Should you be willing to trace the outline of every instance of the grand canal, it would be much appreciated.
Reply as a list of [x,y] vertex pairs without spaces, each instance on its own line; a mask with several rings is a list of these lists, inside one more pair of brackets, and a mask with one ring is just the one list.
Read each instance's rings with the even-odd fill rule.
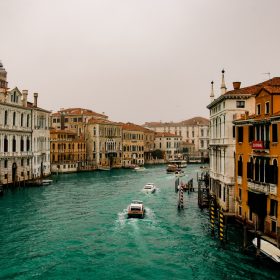
[[[141,173],[130,170],[121,170],[53,176],[54,182],[51,186],[36,188],[24,188],[6,191],[4,197],[0,198],[0,279],[280,279],[280,269],[268,260],[256,261],[252,254],[242,254],[240,231],[232,226],[229,231],[229,242],[224,250],[219,244],[217,238],[211,238],[209,231],[209,220],[207,211],[201,211],[197,206],[197,193],[185,194],[185,210],[177,212],[177,195],[174,191],[174,175],[166,175],[164,166],[149,167]],[[145,205],[147,212],[145,219],[126,219],[126,208],[132,199],[142,199]],[[146,182],[154,182],[159,188],[155,194],[146,194],[141,191]],[[200,171],[198,165],[189,165],[186,170],[188,176],[184,179],[196,178],[196,174]]]

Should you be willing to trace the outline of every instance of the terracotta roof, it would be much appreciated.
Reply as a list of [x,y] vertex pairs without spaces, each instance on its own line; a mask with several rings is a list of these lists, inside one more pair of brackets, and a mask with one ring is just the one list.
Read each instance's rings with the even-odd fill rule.
[[82,115],[93,116],[97,116],[105,118],[107,118],[107,116],[103,114],[97,113],[91,110],[82,108],[69,108],[67,109],[62,109],[57,112],[52,114],[52,116],[60,116],[62,112],[66,114],[67,115]]
[[145,128],[139,125],[138,125],[131,123],[120,123],[122,124],[122,128],[123,130],[134,131],[138,131],[145,132]]
[[177,137],[181,138],[182,136],[177,135],[167,132],[156,132],[155,135],[155,137],[176,137],[179,138]]
[[195,117],[190,119],[180,122],[182,123],[179,124],[188,125],[209,125],[209,120],[205,118],[201,117]]
[[116,125],[120,126],[122,124],[115,122],[113,122],[109,120],[105,119],[100,119],[92,118],[88,120],[88,123],[97,124],[105,124],[112,125]]
[[146,122],[144,125],[144,126],[149,127],[157,127],[170,126],[174,126],[191,125],[209,125],[209,120],[203,117],[194,117],[190,119],[189,119],[179,122]]

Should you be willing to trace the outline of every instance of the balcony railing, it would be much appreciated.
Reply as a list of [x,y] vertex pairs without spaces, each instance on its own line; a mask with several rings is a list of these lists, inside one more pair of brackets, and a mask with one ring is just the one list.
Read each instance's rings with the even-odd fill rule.
[[268,195],[268,194],[277,195],[277,185],[273,184],[259,182],[253,181],[248,181],[248,190],[256,191],[259,192],[264,193]]
[[270,141],[256,140],[257,141],[252,141],[252,149],[256,150],[260,150],[269,149],[270,145]]

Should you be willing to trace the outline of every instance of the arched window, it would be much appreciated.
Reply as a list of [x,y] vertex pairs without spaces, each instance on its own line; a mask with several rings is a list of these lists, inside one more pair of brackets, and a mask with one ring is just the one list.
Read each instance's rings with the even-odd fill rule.
[[4,152],[8,152],[8,141],[7,136],[5,136],[4,141]]
[[31,116],[27,115],[27,121],[26,126],[29,127],[29,121],[30,117]]
[[20,144],[20,151],[23,152],[24,150],[24,142],[23,137],[21,137]]
[[7,125],[8,119],[8,111],[5,111],[4,116],[4,125]]
[[23,125],[23,120],[24,116],[22,112],[21,117],[21,128]]
[[260,177],[260,159],[258,158],[256,158],[255,165],[255,181],[259,181]]
[[31,139],[27,138],[26,145],[26,151],[30,151],[30,140]]
[[13,137],[12,144],[12,151],[15,152],[16,152],[16,141],[15,137]]
[[242,160],[242,156],[240,156],[238,162],[238,176],[242,176],[242,167],[243,163]]
[[253,181],[253,158],[251,157],[249,162],[247,164],[247,177],[248,179],[252,179]]
[[260,161],[260,180],[258,181],[263,182],[264,182],[264,175],[265,165],[264,158],[261,158]]
[[13,126],[17,125],[16,124],[16,112],[13,112]]
[[274,184],[278,184],[278,168],[277,161],[275,158],[273,161],[273,182]]

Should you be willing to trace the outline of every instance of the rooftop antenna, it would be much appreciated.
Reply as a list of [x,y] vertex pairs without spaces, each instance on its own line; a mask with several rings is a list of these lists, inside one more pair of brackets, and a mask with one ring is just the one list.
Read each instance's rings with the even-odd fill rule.
[[268,75],[268,76],[270,80],[270,74],[272,73],[269,72],[265,72],[267,73],[263,73],[261,74]]

